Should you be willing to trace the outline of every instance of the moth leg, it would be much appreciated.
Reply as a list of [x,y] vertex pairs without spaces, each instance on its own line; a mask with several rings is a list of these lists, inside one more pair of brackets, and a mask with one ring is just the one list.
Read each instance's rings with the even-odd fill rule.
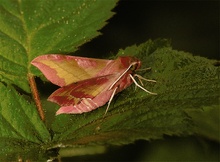
[[151,70],[151,67],[147,67],[149,68],[139,69],[135,70],[137,71],[146,71]]
[[[153,95],[157,95],[157,93],[151,92],[146,89],[137,83],[133,76],[130,74],[129,75],[131,79],[132,79],[136,86],[140,88],[146,92]],[[154,79],[153,82],[155,82]],[[152,81],[151,79],[150,81]],[[143,78],[143,77],[142,76],[142,78]],[[144,77],[144,79],[145,79],[145,78]],[[148,80],[148,79],[147,78],[147,80]]]
[[110,104],[115,94],[118,87],[116,87],[112,93],[112,94],[108,102],[108,103],[104,116],[105,116],[110,106]]
[[[134,78],[136,76],[143,87],[144,85],[142,81],[143,80],[150,82],[152,82],[156,83],[156,81],[154,80],[147,79],[137,74],[134,74]],[[135,83],[136,87],[135,85],[135,91],[137,86]],[[147,68],[150,69],[152,68]]]
[[138,78],[142,85],[143,87],[143,81],[142,83],[141,79],[149,82],[153,82],[156,83],[156,81],[154,80],[147,79],[137,74],[134,74],[134,78],[136,76]]

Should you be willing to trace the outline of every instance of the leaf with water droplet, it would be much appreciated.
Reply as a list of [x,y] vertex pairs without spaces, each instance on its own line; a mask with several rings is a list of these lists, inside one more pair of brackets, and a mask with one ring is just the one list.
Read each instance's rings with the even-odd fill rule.
[[[10,1],[4,0],[0,2],[1,11],[0,18],[1,24],[0,33],[0,81],[9,84],[14,84],[26,92],[30,92],[29,85],[27,79],[27,73],[33,73],[39,76],[40,72],[30,65],[30,61],[39,55],[53,53],[68,53],[76,51],[78,47],[100,34],[98,31],[105,25],[106,20],[110,18],[114,13],[110,11],[116,4],[118,0],[110,0],[106,1],[100,0],[94,2],[89,0],[81,1],[67,1],[64,3],[61,1],[40,1],[36,0],[30,1]],[[74,39],[68,35],[76,36]],[[80,14],[75,14],[76,11]]]
[[[30,98],[30,89],[27,77],[27,74],[31,73],[37,75],[41,74],[37,69],[31,66],[30,62],[39,55],[50,53],[68,53],[76,51],[79,46],[92,39],[100,34],[98,31],[107,23],[105,23],[113,14],[112,9],[116,4],[118,0],[110,0],[106,1],[100,0],[93,2],[89,0],[79,1],[49,1],[41,1],[37,0],[27,1],[16,1],[0,0],[0,7],[0,73],[0,102],[0,149],[5,149],[6,153],[0,150],[0,155],[12,152],[18,153],[25,148],[30,149],[34,144],[40,147],[45,143],[47,143],[50,138],[48,131],[40,119],[36,109]],[[25,147],[19,148],[18,144],[25,145]],[[17,145],[13,147],[13,141]],[[8,161],[16,161],[15,159]],[[81,14],[76,14],[77,11]],[[30,104],[27,100],[31,102]]]
[[0,153],[0,159],[7,154],[12,153],[21,152],[21,150],[26,148],[37,147],[45,142],[50,142],[50,136],[49,132],[43,122],[41,121],[37,111],[36,112],[35,106],[26,100],[23,96],[18,94],[18,93],[14,88],[10,86],[6,86],[0,82],[0,138],[1,142],[0,143],[0,148],[7,148],[5,151],[1,150]]

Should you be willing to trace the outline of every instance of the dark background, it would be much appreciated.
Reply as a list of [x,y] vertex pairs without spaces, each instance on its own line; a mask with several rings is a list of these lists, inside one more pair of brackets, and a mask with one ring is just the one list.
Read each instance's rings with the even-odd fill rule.
[[[134,44],[141,44],[149,39],[166,38],[170,39],[172,42],[173,49],[183,51],[213,59],[220,59],[219,52],[219,1],[164,1],[132,0],[121,0],[113,11],[117,13],[107,22],[109,22],[101,31],[103,35],[99,36],[83,46],[75,54],[87,57],[105,57],[107,58],[110,53],[116,53],[121,48],[125,48]],[[117,147],[115,146],[109,147],[107,154],[98,155],[80,156],[71,158],[71,160],[80,161],[134,161],[146,159],[140,157],[147,156],[147,157],[152,156],[152,151],[155,156],[161,154],[158,150],[163,147],[166,151],[166,146],[167,146],[173,149],[165,160],[183,160],[183,156],[189,160],[205,160],[203,156],[207,156],[207,160],[213,160],[217,158],[215,153],[219,151],[219,145],[217,142],[201,137],[180,138],[174,137],[165,137],[165,140],[148,142],[143,140],[137,141],[133,144]],[[201,151],[201,157],[193,156],[193,151],[187,155],[186,151],[191,148],[194,148],[199,151]],[[204,155],[204,150],[199,150],[207,143],[212,153]],[[176,152],[174,150],[178,151],[180,159],[175,159]],[[70,160],[70,159],[66,157],[66,161]],[[211,156],[214,159],[210,159]]]
[[134,44],[140,44],[150,39],[165,38],[172,40],[172,45],[174,49],[191,53],[195,55],[205,56],[212,59],[215,58],[220,58],[219,53],[219,1],[213,1],[209,0],[205,1],[165,1],[134,0],[121,0],[116,8],[113,10],[116,14],[109,20],[107,25],[101,30],[102,35],[94,39],[80,48],[80,50],[75,54],[88,57],[98,57],[107,55],[110,53],[116,53],[121,48],[125,48]]

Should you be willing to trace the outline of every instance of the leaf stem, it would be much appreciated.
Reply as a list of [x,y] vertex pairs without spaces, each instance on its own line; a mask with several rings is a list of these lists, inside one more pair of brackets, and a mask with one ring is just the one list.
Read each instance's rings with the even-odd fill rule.
[[34,76],[33,75],[29,73],[28,76],[28,78],[30,86],[34,100],[39,114],[42,121],[45,121],[45,117],[43,109],[41,103],[37,88]]

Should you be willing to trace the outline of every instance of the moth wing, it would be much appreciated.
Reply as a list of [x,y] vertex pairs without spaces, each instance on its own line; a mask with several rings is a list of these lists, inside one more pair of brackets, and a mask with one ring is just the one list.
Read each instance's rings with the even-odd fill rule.
[[71,83],[80,81],[95,77],[98,72],[102,70],[105,67],[111,62],[115,60],[110,60],[98,59],[81,57],[71,56],[52,54],[48,54],[50,55],[43,55],[38,57],[34,59],[31,63],[32,64],[38,68],[45,76],[48,80],[57,85],[62,87],[71,84]]
[[106,104],[106,102],[108,102],[112,95],[114,90],[113,89],[105,91],[102,92],[92,99],[88,98],[83,98],[78,105],[73,105],[61,106],[59,109],[56,113],[56,115],[63,114],[79,114],[92,111],[93,110],[97,108]]
[[[71,84],[60,88],[51,94],[48,99],[49,101],[54,102],[61,106],[66,106],[75,105],[79,104],[81,100],[87,98],[91,99],[95,98],[95,97],[103,92],[108,91],[108,89],[116,79],[118,76],[117,74],[113,74],[111,75],[101,76],[89,79],[74,83]],[[106,102],[109,100],[106,98],[107,101]]]

